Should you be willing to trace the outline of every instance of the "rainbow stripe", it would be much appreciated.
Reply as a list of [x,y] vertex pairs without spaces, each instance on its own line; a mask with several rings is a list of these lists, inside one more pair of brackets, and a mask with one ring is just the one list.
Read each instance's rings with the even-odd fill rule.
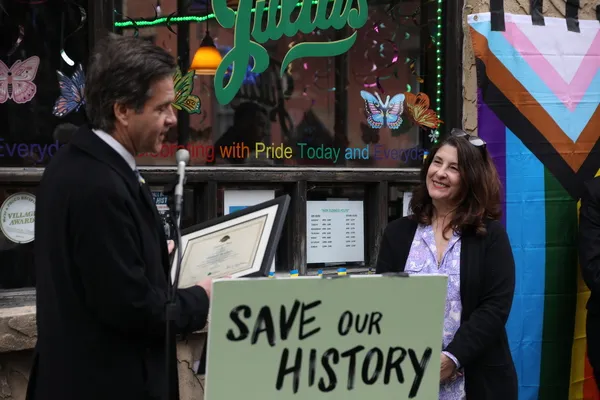
[[[581,276],[580,271],[578,267],[577,280],[577,298],[571,361],[570,385],[569,399],[600,400],[600,394],[594,381],[591,367],[587,358],[586,350],[587,342],[585,325],[587,313],[586,306],[590,293]],[[577,213],[579,214],[580,201],[577,205]],[[595,176],[600,176],[600,170],[598,170]]]
[[519,378],[519,400],[555,399],[600,400],[586,357],[585,306],[589,293],[579,274],[576,245],[578,216],[577,204],[583,181],[590,179],[600,171],[600,62],[600,27],[596,21],[580,21],[581,33],[567,32],[564,19],[545,18],[546,26],[532,26],[531,17],[505,14],[506,32],[492,32],[489,13],[468,16],[476,61],[478,78],[478,133],[487,143],[503,184],[503,220],[513,247],[517,279],[514,302],[507,325],[510,346]]

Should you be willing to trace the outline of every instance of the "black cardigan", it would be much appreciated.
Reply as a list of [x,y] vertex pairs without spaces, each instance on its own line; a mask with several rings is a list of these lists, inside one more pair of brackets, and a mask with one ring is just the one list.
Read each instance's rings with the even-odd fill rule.
[[[461,242],[460,278],[462,310],[461,324],[452,341],[444,350],[454,355],[464,369],[465,377],[466,398],[476,400],[517,400],[518,394],[517,377],[508,342],[505,325],[511,309],[515,286],[515,268],[513,255],[507,234],[502,224],[497,221],[488,221],[487,226],[487,234],[482,237],[471,234],[462,235]],[[387,224],[379,250],[376,273],[403,272],[418,224],[413,220],[405,217]]]

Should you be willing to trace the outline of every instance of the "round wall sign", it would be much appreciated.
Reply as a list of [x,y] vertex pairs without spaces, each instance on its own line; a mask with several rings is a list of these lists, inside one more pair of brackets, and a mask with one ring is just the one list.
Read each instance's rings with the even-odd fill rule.
[[21,244],[28,243],[34,240],[35,212],[35,207],[36,199],[33,194],[24,192],[19,192],[8,197],[4,202],[0,208],[0,228],[2,232],[7,238],[13,242]]

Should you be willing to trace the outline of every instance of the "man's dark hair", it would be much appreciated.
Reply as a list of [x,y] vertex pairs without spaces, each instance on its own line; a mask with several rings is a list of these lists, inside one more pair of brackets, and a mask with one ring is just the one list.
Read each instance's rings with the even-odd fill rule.
[[152,95],[150,89],[153,83],[175,73],[176,61],[167,51],[147,41],[133,37],[120,36],[112,33],[97,44],[90,61],[86,76],[85,90],[86,112],[92,127],[111,133],[114,129],[115,122],[114,105],[118,103],[132,108],[137,112],[142,112],[145,104]]

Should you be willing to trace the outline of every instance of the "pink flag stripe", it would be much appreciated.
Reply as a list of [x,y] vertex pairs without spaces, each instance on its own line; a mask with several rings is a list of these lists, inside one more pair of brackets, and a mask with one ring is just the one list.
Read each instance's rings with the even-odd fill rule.
[[545,83],[564,104],[571,112],[575,109],[587,91],[600,67],[600,29],[597,33],[586,55],[584,55],[581,63],[571,82],[567,83],[552,65],[520,29],[516,23],[507,21],[504,35],[507,41],[520,53],[523,58]]

